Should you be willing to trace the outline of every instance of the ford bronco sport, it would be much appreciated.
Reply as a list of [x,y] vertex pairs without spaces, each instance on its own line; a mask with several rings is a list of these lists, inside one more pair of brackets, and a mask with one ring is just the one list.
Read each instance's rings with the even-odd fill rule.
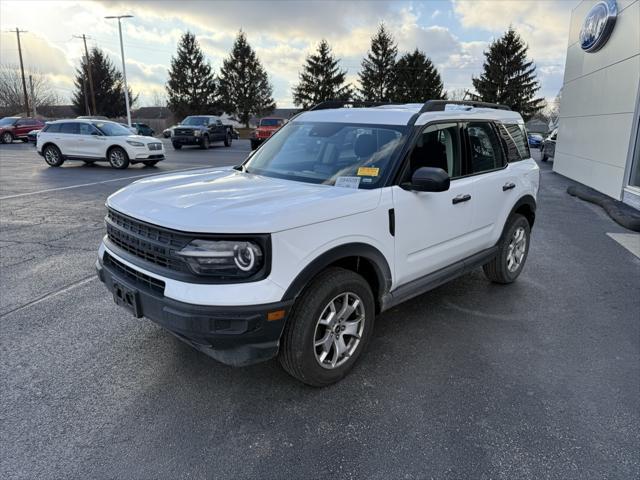
[[488,279],[505,285],[516,280],[526,262],[535,215],[540,172],[529,152],[522,116],[502,106],[477,102],[429,101],[423,104],[383,105],[366,108],[343,102],[326,102],[293,118],[238,166],[164,175],[137,181],[107,198],[106,234],[99,250],[97,272],[117,302],[138,317],[147,317],[197,349],[226,364],[240,366],[276,357],[287,372],[308,385],[323,386],[341,379],[355,364],[371,338],[376,314],[482,265]]

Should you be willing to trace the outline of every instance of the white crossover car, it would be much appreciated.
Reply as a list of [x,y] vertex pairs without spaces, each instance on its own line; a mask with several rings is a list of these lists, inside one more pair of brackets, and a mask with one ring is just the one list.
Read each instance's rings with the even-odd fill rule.
[[166,157],[163,143],[156,139],[133,134],[129,129],[116,122],[88,119],[74,119],[49,122],[37,135],[36,144],[38,153],[43,156],[47,164],[52,167],[61,166],[65,160],[79,160],[89,163],[100,161],[108,161],[113,168],[126,169],[130,164],[141,163],[149,167],[154,166]]
[[286,371],[308,385],[323,386],[341,379],[360,357],[371,338],[375,315],[482,265],[487,278],[503,285],[514,281],[522,271],[529,251],[531,229],[535,220],[539,170],[529,151],[522,116],[502,106],[477,102],[428,101],[424,104],[388,105],[364,108],[342,102],[326,102],[293,118],[236,167],[207,169],[142,179],[111,195],[107,200],[106,233],[98,253],[97,272],[116,302],[138,317],[147,317],[199,350],[224,363],[239,366],[277,357]]

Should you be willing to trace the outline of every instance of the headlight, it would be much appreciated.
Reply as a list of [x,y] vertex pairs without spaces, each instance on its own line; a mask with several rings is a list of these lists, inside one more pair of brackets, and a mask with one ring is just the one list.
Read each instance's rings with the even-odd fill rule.
[[241,279],[251,277],[262,269],[264,265],[264,252],[260,245],[252,241],[238,240],[194,240],[176,254],[185,259],[192,271],[197,274],[202,275]]
[[194,130],[194,136],[200,136],[202,132],[199,130]]
[[128,140],[125,142],[132,146],[137,147],[144,147],[144,143],[136,141],[130,140]]

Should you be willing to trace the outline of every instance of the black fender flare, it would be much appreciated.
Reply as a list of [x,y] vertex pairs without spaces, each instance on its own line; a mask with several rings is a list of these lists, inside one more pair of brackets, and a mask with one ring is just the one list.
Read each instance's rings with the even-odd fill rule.
[[530,226],[533,227],[537,205],[535,198],[532,195],[528,194],[521,197],[514,205],[507,217],[507,221],[514,213],[524,205],[528,206],[533,214],[533,218],[530,221]]
[[376,248],[368,244],[362,243],[348,243],[333,248],[321,254],[311,261],[295,278],[289,285],[282,298],[283,301],[295,300],[309,283],[316,276],[330,265],[342,259],[353,257],[360,257],[366,259],[373,267],[377,280],[379,288],[377,302],[390,290],[392,279],[391,270],[385,256]]

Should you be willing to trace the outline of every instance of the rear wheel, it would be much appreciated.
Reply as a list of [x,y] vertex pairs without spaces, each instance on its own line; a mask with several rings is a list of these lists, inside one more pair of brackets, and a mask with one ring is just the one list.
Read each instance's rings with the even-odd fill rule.
[[129,165],[129,160],[128,156],[126,152],[123,148],[119,147],[113,147],[108,154],[108,159],[110,164],[113,168],[120,169],[126,169]]
[[160,161],[156,160],[152,160],[154,161],[144,161],[143,164],[147,167],[153,167]]
[[13,135],[9,132],[4,132],[0,138],[1,142],[7,144],[9,144],[13,142]]
[[182,145],[174,142],[172,144],[174,149],[176,150],[180,150],[182,147]]
[[204,136],[204,137],[201,142],[200,147],[201,149],[205,149],[205,150],[210,148],[210,141],[208,136]]
[[230,147],[232,144],[232,137],[230,133],[228,131],[227,133],[224,142],[224,146],[226,147]]
[[49,166],[54,167],[58,167],[63,164],[64,160],[60,151],[55,145],[47,145],[43,150],[43,155],[46,162]]
[[325,386],[340,380],[350,371],[365,348],[372,334],[375,314],[374,298],[368,283],[357,273],[340,268],[329,268],[312,281],[295,303],[284,330],[279,357],[280,363],[287,372],[302,382],[312,386]]
[[520,274],[525,264],[528,255],[530,234],[530,226],[528,220],[523,216],[519,214],[513,214],[506,226],[500,241],[497,255],[493,260],[483,266],[484,273],[493,282],[504,284],[512,283]]

